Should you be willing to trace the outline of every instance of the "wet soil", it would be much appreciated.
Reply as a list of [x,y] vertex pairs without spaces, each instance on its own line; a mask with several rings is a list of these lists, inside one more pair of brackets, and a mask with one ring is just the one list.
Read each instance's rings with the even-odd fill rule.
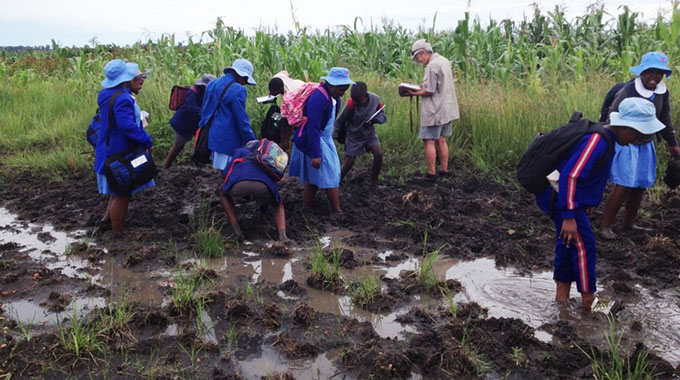
[[[412,327],[398,337],[382,337],[371,322],[316,309],[311,291],[334,297],[345,292],[341,284],[330,289],[322,286],[304,287],[314,277],[287,279],[274,283],[244,275],[225,274],[235,257],[260,266],[281,258],[298,258],[308,264],[311,249],[321,236],[346,231],[341,248],[324,247],[325,254],[340,248],[343,269],[366,273],[378,262],[386,265],[437,250],[443,259],[464,260],[493,257],[496,265],[528,273],[551,269],[555,234],[553,223],[536,206],[533,197],[518,188],[511,179],[474,172],[466,162],[456,161],[453,166],[456,175],[431,184],[409,179],[387,178],[376,186],[369,184],[367,171],[356,167],[341,186],[342,215],[332,215],[324,194],[318,193],[311,210],[301,210],[302,187],[289,177],[279,187],[286,208],[287,233],[296,245],[269,244],[277,235],[271,211],[262,219],[251,202],[236,205],[247,246],[234,240],[216,195],[220,175],[211,169],[182,165],[160,172],[155,187],[132,197],[123,238],[98,224],[108,200],[97,193],[93,172],[74,172],[57,181],[41,178],[30,172],[18,172],[0,183],[1,206],[18,215],[21,221],[48,223],[63,231],[83,230],[95,245],[74,244],[69,253],[97,269],[80,268],[84,276],[69,276],[32,258],[19,243],[0,244],[0,312],[2,324],[13,331],[0,336],[0,376],[10,372],[13,379],[103,376],[107,378],[200,378],[233,379],[254,378],[242,369],[245,362],[272,349],[291,363],[311,362],[323,356],[332,363],[335,378],[362,379],[457,378],[563,379],[592,378],[590,363],[579,347],[599,353],[603,343],[581,337],[571,320],[542,327],[553,336],[550,343],[537,339],[535,329],[519,319],[489,316],[486,309],[473,302],[460,302],[454,314],[447,306],[444,294],[455,295],[463,286],[452,278],[433,289],[415,281],[412,267],[395,276],[382,276],[383,292],[372,311],[376,314],[399,311],[398,322]],[[645,199],[639,223],[654,232],[621,231],[618,241],[598,241],[598,281],[614,296],[635,293],[637,283],[654,292],[680,287],[680,192],[664,190],[654,202]],[[58,330],[49,319],[34,329],[29,340],[18,332],[19,327],[2,305],[26,300],[61,316],[68,326],[73,301],[84,297],[104,299],[109,308],[121,307],[120,292],[95,277],[114,265],[127,271],[129,275],[150,278],[141,286],[130,285],[129,292],[146,292],[132,301],[133,317],[125,326],[103,334],[108,349],[105,355],[98,352],[76,354],[64,346]],[[223,269],[185,264],[198,253],[192,227],[202,201],[227,240]],[[174,284],[169,279],[181,270],[206,284],[203,310],[181,309],[169,301]],[[673,365],[650,353],[659,378],[672,378]],[[311,378],[290,371],[266,370],[260,377],[270,379]],[[85,308],[77,314],[86,324],[97,325],[98,314]],[[595,228],[601,219],[601,206],[592,218]],[[49,244],[51,234],[39,233],[37,238]],[[378,259],[376,252],[392,252]]]

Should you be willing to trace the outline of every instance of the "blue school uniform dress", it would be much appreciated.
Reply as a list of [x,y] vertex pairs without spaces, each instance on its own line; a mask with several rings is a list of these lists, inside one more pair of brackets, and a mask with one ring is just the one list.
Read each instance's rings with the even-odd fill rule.
[[[546,190],[536,197],[539,207],[551,217],[555,224],[557,238],[556,242],[553,278],[558,281],[567,283],[576,282],[578,292],[596,293],[596,250],[595,237],[586,212],[586,207],[596,207],[601,202],[611,167],[612,160],[608,159],[602,167],[594,170],[597,164],[607,153],[608,145],[606,139],[599,134],[587,134],[579,141],[559,163],[556,168],[560,173],[558,194],[549,185]],[[568,248],[559,237],[563,221],[568,218],[574,218],[577,225],[578,235]],[[610,130],[605,131],[611,135],[611,140],[615,142],[615,136]]]
[[[615,147],[615,153],[611,171],[610,180],[615,184],[630,188],[649,188],[653,186],[656,180],[657,164],[655,147],[653,136],[649,136],[643,143],[622,146],[617,143]],[[627,83],[618,93],[611,111],[618,111],[618,103],[628,97],[640,97],[648,100],[654,104],[657,111],[656,116],[667,127],[659,133],[671,146],[677,145],[673,126],[671,120],[669,94],[664,82],[659,83],[654,91],[646,90],[639,76]]]
[[[332,132],[336,114],[339,107],[339,100],[325,97],[321,91],[317,90],[308,99],[305,109],[308,120],[302,131],[296,130],[294,136],[294,142],[289,169],[289,176],[299,176],[301,184],[306,182],[323,189],[338,188],[340,181],[340,160],[332,136]],[[314,157],[322,157],[321,167],[317,169],[310,164]]]
[[[129,89],[124,89],[120,85],[112,88],[105,88],[100,91],[98,98],[98,103],[100,110],[107,110],[100,113],[101,125],[95,150],[95,163],[94,168],[97,174],[98,189],[101,194],[110,195],[118,195],[110,187],[104,173],[104,163],[109,156],[137,146],[147,149],[152,147],[152,138],[142,127],[139,108],[132,96]],[[115,119],[115,124],[109,120],[109,100],[116,91],[124,91],[116,98],[113,109],[113,115]],[[132,190],[131,195],[156,185],[153,179],[148,182]],[[111,129],[109,144],[107,149],[107,134],[110,127]]]

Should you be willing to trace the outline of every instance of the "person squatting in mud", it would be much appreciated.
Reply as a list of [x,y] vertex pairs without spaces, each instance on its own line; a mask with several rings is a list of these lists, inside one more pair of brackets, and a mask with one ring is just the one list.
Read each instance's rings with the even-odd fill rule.
[[[606,203],[600,231],[601,236],[607,240],[616,238],[616,234],[611,230],[614,220],[621,206],[625,203],[625,213],[623,223],[623,228],[628,230],[633,229],[648,230],[639,226],[635,222],[645,189],[653,186],[656,180],[657,167],[656,162],[656,153],[653,136],[649,136],[644,141],[626,146],[617,145],[615,151],[610,177],[615,186]],[[673,71],[668,67],[668,58],[665,54],[658,52],[649,52],[642,57],[641,64],[630,68],[631,73],[637,75],[634,80],[626,84],[617,94],[612,103],[610,110],[617,111],[620,103],[626,98],[637,97],[645,99],[653,103],[656,111],[656,116],[666,127],[658,133],[668,144],[671,156],[680,157],[680,151],[671,117],[669,92],[663,80],[664,76],[669,77]]]
[[[345,158],[341,170],[341,182],[354,164],[356,157],[361,155],[366,151],[370,151],[373,156],[373,161],[371,173],[371,181],[373,185],[377,183],[382,164],[383,154],[374,124],[384,124],[387,120],[380,97],[374,93],[368,92],[366,83],[358,81],[351,89],[351,97],[338,118],[335,122],[333,133],[335,138],[339,130],[344,129],[346,134],[344,142],[345,148]],[[376,111],[379,111],[377,115],[373,116]]]
[[[560,161],[555,169],[559,172],[559,191],[555,192],[552,186],[548,186],[544,192],[536,196],[539,207],[552,218],[555,224],[556,242],[553,277],[556,283],[556,302],[568,302],[572,282],[576,282],[577,290],[581,293],[583,310],[589,312],[595,298],[596,286],[596,249],[595,238],[588,216],[601,201],[612,164],[612,156],[608,157],[605,165],[595,170],[596,163],[608,153],[608,142],[599,133],[585,134],[580,140]],[[604,126],[605,132],[614,137],[617,143],[623,146],[640,141],[664,128],[663,124],[657,119],[654,105],[646,99],[636,97],[623,100],[618,107],[618,112],[611,112],[609,124]]]
[[[459,111],[450,61],[437,53],[433,52],[431,44],[424,39],[420,39],[413,43],[411,50],[412,60],[425,66],[424,80],[419,91],[405,90],[410,95],[423,97],[420,116],[421,122],[419,137],[424,143],[425,157],[427,172],[421,179],[428,182],[435,182],[438,176],[445,177],[450,175],[448,166],[449,154],[449,148],[445,138],[452,135],[452,121],[459,119]],[[440,169],[436,173],[436,161],[439,157]]]
[[224,181],[220,193],[220,201],[237,240],[243,241],[244,236],[239,226],[236,214],[234,201],[240,199],[253,200],[260,204],[260,216],[264,214],[268,205],[274,207],[274,217],[278,233],[278,240],[285,243],[292,241],[286,236],[285,212],[283,202],[279,195],[277,185],[257,164],[245,158],[254,146],[258,144],[260,140],[253,140],[247,143],[245,147],[236,149],[231,163],[226,166],[222,174]]
[[[108,205],[102,223],[110,222],[113,233],[122,234],[124,227],[124,223],[127,213],[130,197],[118,194],[109,186],[108,181],[104,173],[104,165],[107,158],[113,155],[127,150],[133,147],[139,147],[149,150],[153,149],[152,138],[143,128],[131,91],[132,80],[140,74],[137,63],[127,63],[119,58],[107,63],[104,68],[105,78],[102,82],[102,89],[99,93],[97,102],[100,110],[109,110],[109,100],[116,96],[112,106],[112,112],[106,111],[100,113],[101,120],[100,129],[95,149],[95,158],[94,169],[97,174],[98,189],[101,194],[110,195]],[[132,190],[131,195],[155,185],[154,179]],[[140,85],[136,90],[141,90]],[[108,118],[111,114],[113,119]]]
[[340,108],[341,98],[350,85],[356,83],[350,79],[350,73],[348,69],[340,67],[332,67],[327,76],[322,77],[323,84],[310,95],[306,102],[304,110],[308,120],[294,135],[293,139],[294,143],[290,161],[289,175],[300,177],[300,184],[304,183],[303,204],[303,209],[310,209],[314,197],[319,187],[325,190],[333,212],[340,213],[339,185],[341,172],[338,154],[332,138],[332,131],[336,116]]

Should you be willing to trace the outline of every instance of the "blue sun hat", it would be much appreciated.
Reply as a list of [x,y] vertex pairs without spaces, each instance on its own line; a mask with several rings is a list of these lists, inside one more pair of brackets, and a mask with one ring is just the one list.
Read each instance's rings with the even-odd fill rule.
[[672,71],[668,66],[668,57],[664,53],[658,52],[650,52],[643,55],[640,65],[631,67],[630,70],[634,75],[639,75],[646,70],[651,69],[657,69],[665,72],[667,78],[671,75]]
[[632,128],[646,135],[651,135],[665,128],[665,125],[656,118],[656,109],[653,103],[643,98],[637,97],[631,97],[623,100],[619,105],[619,112],[610,112],[610,125],[615,126],[623,126]]
[[105,65],[104,70],[105,78],[102,82],[102,86],[105,88],[110,88],[115,87],[124,82],[132,80],[139,72],[138,65],[135,63],[126,64],[125,60],[119,59],[115,59],[110,61]]
[[233,70],[237,74],[242,77],[247,77],[247,84],[253,85],[257,84],[253,78],[253,66],[251,62],[245,59],[240,58],[235,60],[231,67],[224,68],[224,73],[227,74],[228,70]]
[[347,68],[341,67],[334,67],[330,69],[330,70],[328,75],[320,78],[325,81],[329,84],[333,86],[338,86],[354,84],[356,83],[350,79],[350,72]]

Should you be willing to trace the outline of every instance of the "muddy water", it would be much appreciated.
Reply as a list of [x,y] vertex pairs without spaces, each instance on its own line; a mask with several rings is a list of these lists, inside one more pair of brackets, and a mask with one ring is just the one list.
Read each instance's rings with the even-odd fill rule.
[[[550,334],[539,329],[542,325],[559,321],[572,321],[578,328],[578,334],[594,343],[602,341],[603,332],[608,329],[607,321],[580,313],[580,300],[574,284],[571,293],[578,301],[565,307],[559,306],[554,302],[555,286],[551,272],[539,272],[529,276],[522,276],[512,269],[497,269],[494,260],[485,258],[472,261],[458,263],[448,268],[445,272],[446,279],[456,279],[462,283],[464,290],[455,299],[463,301],[474,301],[489,309],[488,316],[518,318],[536,329],[536,338],[549,343],[552,339]],[[680,324],[680,295],[677,289],[664,291],[654,294],[640,285],[635,285],[636,295],[628,299],[622,299],[626,309],[617,314],[617,322],[627,338],[621,341],[625,344],[631,344],[641,340],[651,349],[674,366],[680,363]],[[644,328],[638,332],[629,329],[633,321],[641,322]],[[598,296],[605,298],[608,294],[608,290],[598,283]]]
[[[536,329],[536,337],[549,343],[553,337],[540,327],[546,324],[567,320],[580,327],[578,333],[594,342],[602,342],[601,337],[607,326],[602,320],[580,315],[578,303],[560,309],[553,301],[555,286],[550,272],[539,272],[529,276],[524,276],[511,269],[497,269],[493,259],[481,259],[464,262],[442,257],[435,266],[441,279],[457,279],[463,286],[463,291],[455,297],[458,302],[474,301],[489,309],[489,316],[518,318]],[[67,246],[83,238],[82,232],[70,234],[56,231],[50,226],[18,221],[14,215],[0,208],[0,244],[14,242],[31,258],[68,277],[88,279],[94,283],[111,290],[113,300],[124,295],[127,300],[153,304],[167,302],[162,289],[172,285],[174,273],[162,270],[149,273],[138,273],[122,267],[112,260],[105,260],[98,265],[66,255]],[[214,259],[188,260],[204,267],[214,269],[220,276],[214,287],[233,283],[237,278],[245,276],[253,283],[258,282],[281,283],[292,279],[307,290],[305,299],[317,311],[369,321],[380,336],[404,340],[406,333],[416,332],[416,328],[395,321],[396,317],[406,312],[413,305],[439,301],[414,297],[410,303],[388,314],[371,313],[354,306],[347,295],[321,291],[305,286],[307,274],[303,249],[293,253],[290,258],[263,258],[248,244],[241,254]],[[618,316],[619,324],[630,339],[624,339],[624,343],[642,340],[659,355],[675,366],[680,362],[680,318],[679,289],[669,289],[655,293],[635,284],[635,296],[623,300],[626,307]],[[263,344],[261,356],[245,358],[240,362],[245,375],[258,377],[277,371],[292,371],[296,377],[332,377],[338,370],[330,363],[338,353],[328,352],[306,362],[287,362],[273,349]],[[74,295],[70,306],[61,314],[50,313],[30,299],[6,303],[7,316],[29,324],[53,324],[59,318],[67,317],[74,306],[80,316],[86,314],[91,308],[104,306],[109,300],[98,297],[85,297]],[[411,256],[400,262],[391,263],[384,259],[394,252],[375,253],[379,260],[378,264],[369,263],[354,270],[341,270],[344,278],[351,279],[371,273],[397,279],[401,270],[414,270],[420,260]],[[206,313],[201,318],[207,327],[204,338],[215,343],[221,325]],[[342,239],[348,233],[341,231],[320,238],[324,247],[342,247]],[[632,331],[629,327],[634,320],[641,323],[642,331]],[[177,335],[177,326],[170,325],[164,334]],[[372,251],[358,247],[347,247],[355,252]],[[604,295],[608,291],[598,284]],[[571,293],[579,298],[574,288]]]

